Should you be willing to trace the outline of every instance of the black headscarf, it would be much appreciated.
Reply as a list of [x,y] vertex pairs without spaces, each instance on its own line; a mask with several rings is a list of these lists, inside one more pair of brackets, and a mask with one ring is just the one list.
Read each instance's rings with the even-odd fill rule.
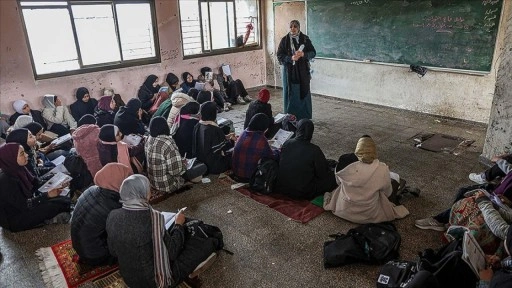
[[16,143],[20,145],[22,145],[26,152],[27,151],[31,150],[27,143],[28,139],[28,135],[29,131],[27,128],[18,128],[20,129],[16,129],[9,133],[9,134],[6,138],[6,143]]
[[85,114],[87,115],[82,116],[78,122],[77,125],[77,127],[79,127],[83,125],[92,124],[96,124],[96,119],[93,115],[89,114]]
[[200,110],[200,104],[196,102],[187,102],[180,110],[180,115],[191,115],[198,114]]
[[84,87],[81,87],[77,89],[76,94],[76,99],[82,101],[85,95],[90,93],[89,92],[88,89]]
[[[74,119],[78,122],[82,116],[86,115],[87,114],[94,114],[94,110],[97,104],[97,100],[96,100],[91,97],[89,98],[88,102],[84,102],[83,99],[85,95],[89,93],[88,89],[84,87],[81,87],[77,89],[76,93],[76,97],[77,101],[76,101],[70,105],[70,111]],[[57,97],[55,97],[56,101]]]
[[137,114],[139,110],[142,106],[141,101],[137,98],[132,98],[127,102],[125,106],[125,110],[130,112],[131,113]]
[[101,140],[107,142],[116,142],[116,126],[111,124],[106,124],[100,128],[100,131],[98,137]]
[[197,101],[197,99],[199,92],[198,90],[194,88],[190,88],[187,94],[187,95],[191,97],[195,100]]
[[[183,74],[182,72],[182,77],[184,85],[188,85],[187,86],[192,88],[195,87],[196,81],[193,77],[193,75],[192,74],[188,72],[184,72]],[[193,79],[191,83],[187,82],[187,79],[188,75],[192,76]]]
[[177,84],[179,81],[178,77],[174,74],[172,73],[168,73],[166,77],[166,82],[170,85],[172,86],[173,85]]
[[201,75],[204,76],[206,75],[206,72],[210,72],[213,70],[209,67],[202,67],[200,70]]
[[215,103],[210,101],[204,103],[200,105],[201,120],[204,121],[216,121],[217,113],[217,107]]
[[34,136],[41,131],[44,130],[43,126],[37,122],[33,122],[28,124],[23,128],[27,128]]
[[160,85],[157,85],[157,87],[153,87],[153,83],[159,78],[155,75],[152,74],[148,76],[144,82],[143,85],[144,86],[153,93],[157,93],[159,91],[160,87]]
[[197,100],[196,101],[200,104],[206,103],[207,102],[212,101],[212,93],[211,91],[207,91],[203,90],[204,91],[200,91],[197,96]]
[[252,117],[250,121],[247,129],[250,131],[265,131],[269,126],[269,120],[268,116],[262,113],[257,113]]
[[302,119],[298,122],[295,139],[310,141],[312,138],[314,130],[314,126],[313,122],[309,119]]
[[156,137],[162,135],[170,135],[170,129],[167,123],[167,122],[166,118],[159,116],[158,117],[152,118],[149,126],[150,134],[152,137]]

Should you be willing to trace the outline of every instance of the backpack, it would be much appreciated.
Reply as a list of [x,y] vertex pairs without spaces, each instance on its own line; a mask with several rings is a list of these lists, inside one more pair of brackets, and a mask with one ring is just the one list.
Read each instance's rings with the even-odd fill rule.
[[336,239],[324,243],[324,268],[336,267],[348,264],[359,262],[370,264],[382,264],[395,259],[399,259],[399,249],[401,242],[401,237],[393,224],[389,222],[375,223],[364,224],[349,230],[346,235],[342,234],[333,235]]
[[78,190],[82,192],[93,183],[93,178],[87,167],[86,163],[81,156],[73,154],[69,154],[65,159],[63,163],[66,169],[70,174],[73,179],[71,181],[69,187],[71,192],[70,196],[73,197],[76,190]]
[[256,170],[251,177],[249,184],[249,189],[255,192],[263,194],[271,194],[273,190],[275,182],[276,181],[279,167],[278,161],[271,159],[260,159]]

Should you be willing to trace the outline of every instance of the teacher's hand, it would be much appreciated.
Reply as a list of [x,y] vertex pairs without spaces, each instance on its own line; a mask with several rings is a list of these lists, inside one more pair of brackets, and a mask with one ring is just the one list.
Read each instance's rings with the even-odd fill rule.
[[294,55],[291,57],[293,61],[296,61],[300,59],[300,57],[296,55]]
[[296,51],[295,55],[301,57],[305,56],[304,55],[304,52],[302,51]]

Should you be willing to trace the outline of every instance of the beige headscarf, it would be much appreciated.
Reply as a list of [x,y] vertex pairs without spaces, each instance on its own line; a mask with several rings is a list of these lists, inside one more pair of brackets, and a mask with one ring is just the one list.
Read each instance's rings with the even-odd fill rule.
[[359,160],[360,161],[364,163],[371,164],[377,157],[376,145],[372,138],[366,135],[359,139],[355,150],[355,154]]

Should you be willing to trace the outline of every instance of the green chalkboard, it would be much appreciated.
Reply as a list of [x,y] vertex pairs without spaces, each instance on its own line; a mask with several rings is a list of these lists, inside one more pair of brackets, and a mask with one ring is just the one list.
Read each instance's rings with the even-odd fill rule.
[[307,31],[317,51],[317,57],[418,65],[489,72],[492,64],[503,0],[442,0],[420,1],[364,0],[307,0]]

